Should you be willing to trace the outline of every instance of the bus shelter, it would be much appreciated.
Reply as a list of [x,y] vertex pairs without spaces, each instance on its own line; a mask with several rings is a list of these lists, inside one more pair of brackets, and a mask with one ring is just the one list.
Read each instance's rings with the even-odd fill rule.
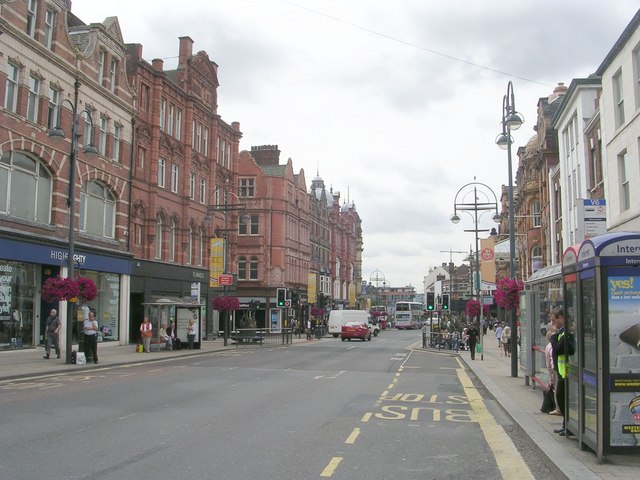
[[521,337],[522,349],[520,361],[525,373],[525,384],[529,386],[531,378],[534,388],[536,384],[545,389],[550,382],[545,357],[545,348],[547,344],[547,333],[549,329],[549,315],[552,309],[563,305],[562,288],[562,263],[557,263],[538,270],[529,277],[525,283],[524,298],[525,296],[524,306],[520,307],[521,315],[525,315],[526,321],[522,322]]
[[581,449],[585,446],[593,450],[601,462],[607,454],[640,453],[640,234],[635,232],[618,232],[597,236],[581,243],[577,252],[570,247],[563,256],[563,271],[566,328],[576,334],[576,354],[569,358],[567,378],[567,428],[576,435]]
[[202,311],[203,305],[195,300],[190,298],[163,297],[154,299],[150,302],[143,303],[144,313],[145,317],[148,317],[152,325],[153,333],[152,339],[153,343],[159,344],[159,331],[162,324],[168,327],[171,321],[174,324],[176,336],[182,344],[186,345],[187,340],[188,324],[191,319],[195,320],[196,329],[194,343],[194,348],[199,349],[201,345],[201,335],[203,324]]

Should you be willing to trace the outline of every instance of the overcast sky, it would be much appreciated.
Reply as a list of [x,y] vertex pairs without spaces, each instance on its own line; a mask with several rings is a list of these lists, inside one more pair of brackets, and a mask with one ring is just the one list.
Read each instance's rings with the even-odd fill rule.
[[[502,0],[290,0],[157,0],[153,2],[124,0],[73,0],[72,10],[84,23],[101,22],[108,16],[118,16],[125,43],[142,43],[144,59],[164,58],[166,69],[175,68],[179,36],[190,36],[194,41],[194,52],[204,50],[219,67],[218,113],[227,122],[239,121],[243,135],[240,148],[249,150],[251,146],[273,144],[281,149],[281,164],[291,157],[296,173],[303,169],[308,185],[317,174],[345,200],[353,201],[362,220],[364,245],[362,277],[368,281],[378,270],[392,286],[414,285],[422,293],[422,280],[431,267],[450,261],[450,251],[468,251],[474,242],[473,217],[463,214],[459,225],[450,223],[456,192],[474,179],[491,187],[499,198],[502,185],[508,184],[507,154],[493,143],[501,130],[502,101],[509,81],[513,82],[517,109],[525,116],[525,125],[513,134],[514,175],[517,168],[516,150],[533,136],[538,98],[548,96],[560,81],[567,85],[575,78],[584,78],[595,71],[636,12],[638,0],[520,0],[508,3]],[[491,213],[483,214],[477,228],[492,228]],[[459,265],[466,255],[453,253],[453,261]]]

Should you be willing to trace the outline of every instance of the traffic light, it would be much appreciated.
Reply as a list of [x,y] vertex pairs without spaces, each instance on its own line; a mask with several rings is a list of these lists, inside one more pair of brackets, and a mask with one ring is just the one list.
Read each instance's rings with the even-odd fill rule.
[[442,309],[445,310],[449,310],[449,294],[443,294],[442,297]]
[[286,289],[284,288],[277,288],[277,306],[280,307],[285,307],[286,299]]
[[429,311],[433,311],[435,307],[435,293],[433,292],[427,292],[427,310]]

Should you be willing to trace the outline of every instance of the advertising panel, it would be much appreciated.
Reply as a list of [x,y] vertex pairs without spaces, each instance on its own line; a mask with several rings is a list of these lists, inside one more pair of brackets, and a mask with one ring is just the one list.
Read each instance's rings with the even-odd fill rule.
[[608,301],[609,333],[610,411],[610,446],[637,446],[640,442],[640,278],[638,270],[633,268],[611,269],[607,279]]

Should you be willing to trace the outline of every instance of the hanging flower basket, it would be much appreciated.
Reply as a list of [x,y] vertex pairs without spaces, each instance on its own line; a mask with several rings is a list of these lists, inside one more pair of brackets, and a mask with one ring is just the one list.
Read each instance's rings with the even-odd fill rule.
[[233,296],[218,296],[213,298],[213,309],[219,311],[234,311],[240,309],[240,303],[238,298]]
[[80,288],[77,283],[77,282],[70,278],[63,278],[59,277],[50,277],[43,283],[41,295],[43,300],[44,300],[48,303],[53,303],[61,301],[68,301],[79,296],[80,292]]
[[476,317],[480,316],[481,308],[482,306],[482,313],[485,317],[489,312],[489,305],[483,305],[481,306],[480,302],[474,299],[470,299],[467,303],[465,307],[465,314],[469,317]]
[[480,302],[474,299],[470,299],[467,303],[465,307],[465,314],[469,317],[476,317],[480,315]]
[[98,292],[96,285],[93,280],[86,277],[78,277],[76,281],[80,291],[79,297],[86,301],[91,301],[97,298]]
[[312,307],[310,313],[312,317],[322,317],[325,313],[325,309],[321,307]]
[[505,277],[497,281],[496,290],[493,295],[495,303],[502,308],[508,311],[517,311],[519,307],[519,292],[523,290],[524,286],[523,282],[515,279]]
[[43,285],[41,295],[43,299],[48,303],[53,303],[61,301],[75,301],[78,297],[86,301],[90,301],[96,299],[98,293],[96,285],[91,279],[84,277],[79,277],[75,280],[68,277],[63,278],[59,277],[51,277],[46,280]]

